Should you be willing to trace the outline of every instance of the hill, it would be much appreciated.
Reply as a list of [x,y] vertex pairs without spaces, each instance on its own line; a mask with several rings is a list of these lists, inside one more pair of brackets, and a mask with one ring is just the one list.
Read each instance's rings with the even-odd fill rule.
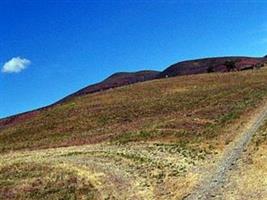
[[[166,77],[170,77],[182,75],[198,74],[202,73],[219,72],[226,72],[230,70],[238,70],[236,71],[251,69],[257,65],[259,65],[267,61],[267,59],[263,57],[258,58],[254,57],[237,57],[231,56],[233,57],[224,57],[206,58],[180,62],[172,65],[159,74],[159,77],[163,78]],[[228,69],[226,63],[230,61],[234,62],[234,68],[232,69]]]
[[99,83],[88,86],[72,94],[67,96],[51,105],[34,110],[19,114],[9,117],[0,120],[0,127],[8,124],[17,123],[28,119],[34,116],[40,112],[54,106],[55,105],[66,101],[72,98],[72,97],[86,95],[86,94],[98,92],[114,88],[139,82],[146,81],[154,79],[158,76],[159,72],[155,71],[147,70],[148,71],[143,71],[135,72],[131,73],[127,72],[116,73],[112,75],[103,81]]
[[112,75],[103,81],[99,83],[86,87],[66,97],[59,101],[60,102],[66,101],[67,100],[71,98],[71,97],[84,95],[101,91],[118,87],[135,83],[140,82],[146,81],[154,79],[158,76],[160,72],[156,71],[152,71],[146,70],[148,71],[142,71],[130,73],[131,72],[122,72],[116,73]]
[[39,111],[29,118],[2,125],[0,131],[0,197],[4,199],[56,199],[64,197],[66,199],[82,198],[97,199],[181,199],[188,195],[196,186],[204,175],[209,171],[222,155],[226,147],[240,135],[256,112],[261,107],[267,96],[267,69],[264,67],[258,70],[238,72],[203,74],[151,80],[100,92],[72,97],[68,100]]
[[234,63],[234,67],[231,71],[243,70],[252,69],[256,67],[262,67],[267,61],[266,57],[235,57],[231,57],[220,57],[199,59],[188,61],[179,62],[170,66],[161,72],[149,70],[130,73],[126,72],[115,73],[103,81],[99,83],[88,86],[74,93],[67,96],[51,105],[31,111],[19,114],[2,119],[0,119],[0,127],[10,124],[15,123],[26,120],[34,116],[41,111],[49,108],[55,105],[66,101],[76,96],[80,96],[92,93],[99,92],[114,88],[136,83],[141,82],[157,79],[176,76],[196,74],[204,73],[217,72],[226,72],[230,69],[227,69],[226,62],[232,61]]
[[[224,119],[237,117],[235,111],[235,106],[239,107],[247,103],[253,103],[259,101],[266,89],[265,83],[266,79],[264,71],[260,73],[256,72],[206,75],[196,76],[188,76],[166,79],[159,79],[123,87],[99,93],[95,93],[82,96],[75,96],[70,100],[36,112],[31,118],[11,123],[1,127],[0,144],[0,150],[48,147],[76,145],[87,143],[95,143],[110,140],[121,135],[133,134],[142,130],[147,134],[160,134],[165,135],[165,132],[178,129],[178,134],[186,134],[187,132],[197,134],[206,133],[212,126],[212,130],[216,128],[215,124],[219,122],[219,128]],[[192,121],[192,114],[197,121]],[[255,95],[260,95],[256,99]],[[181,127],[182,133],[179,133]],[[82,133],[83,137],[79,137]]]

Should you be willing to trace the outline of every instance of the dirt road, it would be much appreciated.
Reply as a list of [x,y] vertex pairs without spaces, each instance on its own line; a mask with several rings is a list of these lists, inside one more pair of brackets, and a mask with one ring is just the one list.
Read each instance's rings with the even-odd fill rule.
[[246,148],[250,141],[252,137],[256,132],[257,130],[262,124],[267,117],[267,106],[265,106],[259,114],[255,118],[248,129],[239,137],[234,140],[225,151],[224,155],[223,155],[221,160],[217,163],[215,169],[210,174],[206,176],[200,184],[198,188],[190,194],[183,199],[186,200],[215,200],[223,199],[223,194],[220,194],[218,191],[219,188],[224,186],[227,176],[229,172],[233,167],[236,163],[237,160],[241,157],[242,153]]

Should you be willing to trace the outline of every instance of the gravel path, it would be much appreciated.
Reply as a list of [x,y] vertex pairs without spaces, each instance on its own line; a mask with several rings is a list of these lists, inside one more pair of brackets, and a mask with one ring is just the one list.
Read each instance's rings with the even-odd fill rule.
[[215,170],[213,171],[205,178],[197,189],[186,197],[185,196],[184,200],[206,200],[223,199],[223,196],[217,192],[218,188],[223,187],[225,181],[227,177],[227,173],[232,169],[236,162],[241,156],[246,147],[257,130],[262,124],[267,117],[267,108],[264,108],[262,112],[256,117],[254,121],[246,132],[232,142],[232,144],[225,152],[221,159],[216,166]]

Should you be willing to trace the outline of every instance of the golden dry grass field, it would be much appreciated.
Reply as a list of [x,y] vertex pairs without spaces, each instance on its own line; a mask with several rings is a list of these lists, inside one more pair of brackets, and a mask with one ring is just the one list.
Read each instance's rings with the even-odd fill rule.
[[[267,96],[267,68],[254,71],[206,74],[179,77],[155,80],[123,87],[107,91],[74,98],[69,101],[40,112],[31,119],[4,127],[0,128],[0,199],[181,199],[189,193],[221,156],[226,146],[241,133],[247,123],[264,102]],[[264,146],[266,142],[259,142],[255,137],[254,142],[258,148],[254,163],[260,163],[245,169],[257,171],[255,177],[262,173],[259,169],[266,173],[266,167],[263,163]],[[246,184],[243,179],[241,186]],[[251,181],[248,177],[245,181]]]

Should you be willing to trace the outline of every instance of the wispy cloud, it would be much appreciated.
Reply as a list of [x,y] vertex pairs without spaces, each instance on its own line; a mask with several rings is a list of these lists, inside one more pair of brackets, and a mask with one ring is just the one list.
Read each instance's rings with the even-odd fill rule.
[[25,58],[15,57],[13,57],[13,58],[6,62],[3,66],[1,71],[4,73],[18,73],[27,68],[31,63],[31,61]]

